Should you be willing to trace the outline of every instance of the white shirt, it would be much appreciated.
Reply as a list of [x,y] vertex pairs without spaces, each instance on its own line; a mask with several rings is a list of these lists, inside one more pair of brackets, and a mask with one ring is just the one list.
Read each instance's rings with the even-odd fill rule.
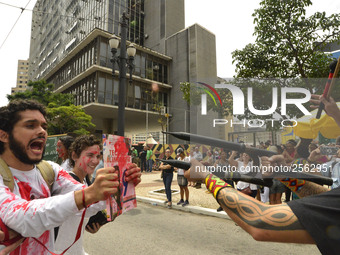
[[[177,169],[177,174],[180,175],[184,175],[184,170],[180,168]],[[190,158],[189,157],[185,157],[183,160],[179,158],[178,159],[178,160],[186,162],[190,162]]]
[[[238,172],[241,174],[246,174],[250,172],[252,167],[252,162],[249,162],[247,166],[244,166],[244,163],[240,161],[236,161],[238,162]],[[237,184],[237,189],[242,190],[248,187],[249,185],[251,190],[257,190],[257,185],[255,184],[250,184],[246,182],[240,181],[238,181]]]
[[[80,212],[75,215],[68,218],[59,228],[58,234],[57,238],[55,242],[55,249],[56,253],[60,254],[65,250],[74,242],[77,231],[81,220],[82,212]],[[83,222],[82,227],[82,234],[78,240],[73,244],[71,248],[67,250],[68,251],[63,254],[68,255],[87,255],[83,247],[83,236],[85,228],[89,219],[88,215],[86,215]],[[97,204],[102,203],[103,209],[105,208],[105,200]]]
[[63,161],[60,166],[61,166],[61,168],[67,172],[73,171],[72,170],[72,168],[69,163],[70,161],[71,160],[67,159]]
[[194,151],[193,154],[193,158],[194,158],[199,161],[201,161],[203,158],[201,153],[199,150],[198,152]]
[[[22,171],[10,168],[14,178],[14,186],[13,193],[4,185],[2,177],[0,175],[0,217],[6,226],[14,230],[23,236],[28,238],[12,253],[19,254],[49,254],[42,246],[35,241],[32,237],[36,238],[44,244],[49,250],[54,251],[54,228],[63,224],[69,217],[82,212],[78,210],[75,201],[73,191],[82,189],[85,186],[77,182],[63,170],[58,164],[49,161],[55,173],[55,180],[51,189],[53,196],[51,198],[51,193],[45,181],[36,167],[29,171]],[[90,206],[87,211],[87,215],[95,214],[100,209]],[[74,240],[75,236],[69,236],[69,238]],[[0,246],[1,251],[5,246]]]

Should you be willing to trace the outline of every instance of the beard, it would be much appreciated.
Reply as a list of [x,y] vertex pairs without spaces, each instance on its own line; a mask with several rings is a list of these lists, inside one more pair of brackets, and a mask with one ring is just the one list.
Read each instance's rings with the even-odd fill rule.
[[20,160],[20,162],[27,164],[37,164],[41,161],[43,157],[45,152],[45,147],[44,149],[41,158],[37,160],[33,160],[29,158],[26,152],[25,147],[23,144],[21,144],[18,140],[17,141],[11,133],[9,136],[9,147],[16,158]]

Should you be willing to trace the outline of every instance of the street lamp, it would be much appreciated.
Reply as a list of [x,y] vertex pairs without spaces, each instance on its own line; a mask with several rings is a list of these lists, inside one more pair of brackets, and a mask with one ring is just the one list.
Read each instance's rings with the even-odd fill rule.
[[[130,76],[129,81],[130,85],[132,82],[132,72],[134,67],[133,60],[134,62],[134,57],[136,53],[136,49],[132,43],[126,48],[127,34],[127,20],[129,19],[125,13],[123,13],[121,23],[120,21],[121,29],[121,36],[120,55],[117,57],[116,55],[119,44],[119,39],[117,36],[113,36],[109,39],[109,43],[111,48],[112,56],[111,60],[112,66],[112,72],[113,78],[115,73],[115,63],[117,63],[119,70],[119,81],[118,104],[118,130],[117,134],[120,136],[124,136],[125,120],[126,82],[126,67],[128,67]],[[128,56],[128,60],[127,58],[126,54]]]

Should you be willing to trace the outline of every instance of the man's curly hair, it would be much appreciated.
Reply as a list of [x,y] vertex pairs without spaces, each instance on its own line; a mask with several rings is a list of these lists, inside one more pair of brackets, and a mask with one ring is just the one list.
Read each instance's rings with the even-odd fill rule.
[[75,152],[75,153],[79,158],[81,153],[81,152],[87,148],[92,146],[95,145],[99,145],[100,149],[102,149],[102,142],[94,135],[84,135],[77,137],[72,144],[69,149],[69,154],[70,166],[73,167],[75,166],[75,162],[72,158],[72,153]]
[[[20,120],[21,120],[21,116],[20,113],[27,110],[39,110],[46,119],[46,111],[44,106],[40,103],[34,100],[28,100],[18,99],[20,100],[15,100],[11,101],[8,105],[0,108],[0,129],[8,133],[9,134],[11,134],[16,123]],[[4,151],[4,143],[0,141],[0,156]]]

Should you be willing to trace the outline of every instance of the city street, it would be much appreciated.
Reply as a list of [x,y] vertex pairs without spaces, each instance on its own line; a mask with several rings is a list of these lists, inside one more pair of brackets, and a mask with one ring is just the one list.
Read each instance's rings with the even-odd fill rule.
[[138,208],[118,217],[114,223],[107,224],[100,229],[98,233],[92,235],[85,231],[84,244],[85,250],[89,255],[106,254],[202,254],[250,254],[254,255],[259,254],[263,255],[270,254],[307,254],[309,255],[320,254],[315,245],[303,245],[256,242],[245,232],[232,221],[219,218],[194,214],[142,203],[138,203]]

